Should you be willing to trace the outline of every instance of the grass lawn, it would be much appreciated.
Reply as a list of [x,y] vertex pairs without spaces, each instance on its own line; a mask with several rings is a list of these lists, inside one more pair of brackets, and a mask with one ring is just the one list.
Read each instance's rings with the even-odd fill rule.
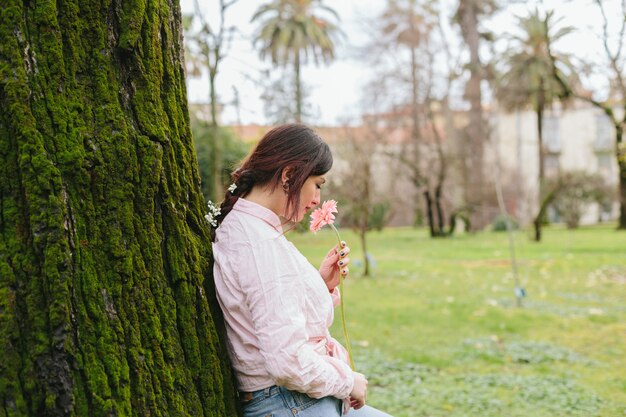
[[[346,314],[357,367],[370,381],[368,403],[398,417],[408,416],[537,417],[551,416],[610,417],[626,416],[626,232],[617,232],[612,225],[570,231],[556,227],[546,228],[543,242],[536,244],[529,239],[529,231],[516,231],[515,238],[520,280],[527,293],[522,309],[516,306],[513,277],[506,234],[489,232],[443,239],[430,239],[424,229],[401,228],[369,233],[368,237],[369,251],[376,262],[373,277],[362,277],[359,265],[362,255],[356,235],[343,229],[342,237],[351,247],[351,274],[345,285]],[[316,235],[291,233],[288,237],[316,266],[335,241],[333,232],[325,230]],[[331,333],[342,341],[339,313]]]

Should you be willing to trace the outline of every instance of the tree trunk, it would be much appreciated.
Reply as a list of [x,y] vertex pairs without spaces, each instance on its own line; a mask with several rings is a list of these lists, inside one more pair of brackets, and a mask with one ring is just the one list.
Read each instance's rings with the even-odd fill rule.
[[626,230],[626,147],[623,141],[623,130],[621,125],[616,128],[616,155],[618,163],[619,175],[619,190],[620,212],[618,224],[618,229],[622,230]]
[[235,390],[224,348],[222,323],[212,284],[210,242],[189,125],[184,79],[180,5],[175,0],[123,1],[74,0],[26,2],[18,0],[4,0],[0,9],[0,286],[0,402],[3,414],[13,416],[236,416]]
[[424,195],[426,203],[428,221],[430,233],[431,237],[437,237],[437,235],[434,216],[432,206],[432,199],[428,190],[426,190],[425,192],[424,190]]
[[209,78],[210,84],[210,97],[211,119],[211,139],[213,142],[210,148],[212,150],[211,161],[211,174],[213,181],[212,192],[210,193],[212,201],[218,202],[222,200],[223,196],[222,177],[222,147],[220,130],[217,118],[217,97],[215,81],[217,74],[216,70],[210,70]]
[[545,150],[543,138],[543,117],[545,106],[545,95],[543,89],[543,82],[541,82],[539,91],[537,97],[537,105],[536,109],[537,121],[538,146],[539,168],[538,178],[540,187],[540,191],[545,178]]
[[437,215],[438,225],[438,232],[439,236],[445,236],[445,221],[441,202],[442,196],[442,185],[438,184],[435,191],[435,206]]
[[465,97],[470,102],[469,123],[467,131],[469,142],[464,148],[466,156],[465,163],[469,165],[466,169],[468,188],[466,196],[468,204],[472,207],[472,219],[471,224],[478,229],[484,228],[487,220],[484,210],[483,198],[484,177],[483,170],[483,145],[486,138],[482,105],[481,83],[482,79],[482,65],[479,54],[480,38],[478,15],[478,10],[474,0],[468,0],[463,7],[461,16],[462,33],[470,53],[470,78],[466,86]]
[[370,274],[369,261],[366,242],[366,235],[369,228],[369,224],[370,210],[372,209],[371,188],[372,174],[371,155],[363,154],[363,161],[362,171],[363,179],[363,190],[361,204],[362,204],[361,209],[362,217],[361,215],[360,235],[364,258],[364,276],[369,276]]
[[365,227],[361,226],[359,232],[362,247],[364,256],[364,271],[363,275],[366,276],[370,276],[369,255],[368,257],[367,246],[366,238],[367,230],[367,224],[366,222]]
[[414,153],[414,162],[417,166],[419,163],[419,144],[421,135],[420,131],[419,108],[419,80],[417,51],[415,46],[410,49],[411,53],[411,125],[411,137],[415,144]]
[[537,119],[538,149],[539,164],[538,183],[538,202],[539,204],[538,213],[533,223],[535,230],[535,241],[539,242],[541,239],[541,229],[542,223],[546,214],[546,210],[543,206],[543,201],[545,197],[545,152],[543,140],[543,121],[544,105],[543,83],[541,83],[539,92],[537,98],[537,105],[536,109]]
[[539,242],[541,239],[541,225],[544,218],[546,214],[547,210],[550,205],[556,198],[563,188],[563,184],[560,178],[558,182],[551,190],[544,190],[544,195],[543,193],[539,203],[539,207],[538,212],[533,222],[535,231],[535,241]]
[[300,52],[296,51],[295,59],[294,64],[295,75],[296,99],[296,123],[302,123],[302,90],[300,69]]
[[539,216],[538,216],[534,219],[533,223],[535,232],[534,240],[537,242],[541,241],[541,220]]

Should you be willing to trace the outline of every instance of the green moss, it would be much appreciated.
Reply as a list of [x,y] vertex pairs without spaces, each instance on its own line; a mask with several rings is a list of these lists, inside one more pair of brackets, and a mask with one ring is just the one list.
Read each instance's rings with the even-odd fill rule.
[[[0,333],[3,358],[11,358],[0,366],[0,396],[7,415],[163,415],[235,415],[235,396],[228,364],[212,315],[217,308],[215,298],[202,295],[210,279],[210,243],[202,215],[203,205],[189,127],[180,50],[180,9],[163,1],[102,2],[93,0],[42,1],[26,6],[16,0],[8,0],[0,11],[0,224]],[[105,27],[113,9],[118,20]]]

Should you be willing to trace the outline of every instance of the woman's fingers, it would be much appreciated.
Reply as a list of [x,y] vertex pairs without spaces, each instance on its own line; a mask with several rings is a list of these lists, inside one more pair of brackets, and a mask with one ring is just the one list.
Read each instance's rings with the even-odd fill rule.
[[340,259],[337,263],[337,264],[340,268],[344,267],[348,265],[350,261],[350,258],[348,257],[344,257],[346,258]]
[[351,399],[351,407],[357,410],[363,407],[365,404],[364,402],[357,400]]

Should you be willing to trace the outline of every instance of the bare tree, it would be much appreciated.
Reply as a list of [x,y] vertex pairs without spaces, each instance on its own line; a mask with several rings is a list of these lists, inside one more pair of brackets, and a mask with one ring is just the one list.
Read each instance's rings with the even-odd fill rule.
[[351,128],[344,125],[343,134],[343,139],[339,153],[349,164],[349,169],[338,170],[339,181],[341,185],[333,190],[333,194],[338,195],[343,207],[341,211],[341,224],[350,226],[359,236],[364,258],[364,276],[369,276],[371,272],[370,265],[371,256],[368,252],[367,239],[367,233],[373,229],[381,229],[387,221],[388,200],[385,195],[379,191],[381,182],[376,180],[382,175],[376,168],[380,165],[380,159],[385,157],[379,148],[383,145],[383,131],[377,127],[376,122],[371,119],[361,128]]
[[376,107],[380,114],[369,114],[365,117],[366,123],[371,124],[374,120],[379,129],[384,128],[386,137],[402,136],[400,148],[387,153],[405,168],[406,176],[415,190],[415,218],[422,218],[422,197],[421,192],[427,181],[423,171],[424,167],[422,151],[423,145],[423,124],[425,64],[422,59],[434,26],[435,19],[430,7],[431,3],[421,4],[414,0],[389,0],[383,13],[372,23],[377,28],[371,42],[366,46],[364,55],[378,70],[376,79],[378,92]]
[[[462,200],[453,202],[451,197],[445,198],[444,187],[445,183],[450,181],[452,174],[457,174],[452,180],[457,184],[463,182],[467,176],[465,164],[467,145],[458,141],[465,139],[463,132],[455,122],[453,112],[450,106],[451,95],[455,85],[460,79],[463,73],[461,66],[461,54],[452,52],[451,45],[452,41],[445,31],[442,23],[445,18],[441,9],[432,9],[437,14],[436,27],[437,38],[427,51],[428,72],[424,111],[426,118],[426,135],[431,139],[427,142],[432,150],[430,160],[431,165],[428,186],[424,194],[429,214],[429,219],[436,215],[436,221],[430,221],[431,229],[431,236],[447,236],[452,234],[455,230],[457,218],[463,219],[467,229],[471,229],[470,211],[466,195]],[[447,223],[445,217],[444,200],[449,200],[450,211]],[[435,61],[438,55],[442,58],[437,66],[443,69],[435,73]],[[436,90],[437,77],[442,86]]]
[[[458,69],[459,58],[452,53],[442,23],[443,17],[436,2],[419,3],[412,0],[400,1],[390,1],[377,22],[379,26],[375,40],[368,45],[370,54],[375,56],[376,67],[384,69],[379,74],[377,87],[384,99],[376,101],[386,103],[387,107],[378,114],[368,114],[366,121],[375,120],[379,130],[386,129],[385,136],[394,145],[387,148],[386,153],[400,166],[404,167],[404,174],[415,190],[416,219],[426,215],[432,237],[447,236],[451,230],[447,225],[454,222],[460,211],[452,208],[451,200],[443,190],[454,158],[450,151],[450,145],[458,135],[450,107],[450,94],[461,73]],[[394,97],[396,91],[404,91],[405,93]],[[458,206],[467,209],[463,202]],[[443,65],[445,71],[437,71]],[[375,89],[370,86],[368,92]]]

